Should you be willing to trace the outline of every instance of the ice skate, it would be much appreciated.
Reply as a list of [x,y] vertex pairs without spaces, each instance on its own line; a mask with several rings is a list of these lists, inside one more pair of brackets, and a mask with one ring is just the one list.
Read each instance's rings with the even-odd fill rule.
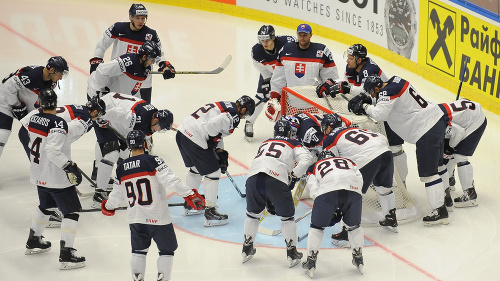
[[65,241],[60,240],[60,257],[59,255],[60,268],[61,270],[74,269],[81,268],[85,266],[85,257],[80,257],[75,255],[75,254],[77,250],[73,248],[65,247]]
[[164,278],[164,274],[163,273],[159,273],[158,272],[157,281],[169,281],[165,279]]
[[388,215],[385,216],[385,220],[383,221],[379,221],[379,223],[382,227],[383,228],[389,231],[396,233],[398,233],[398,227],[397,229],[398,223],[396,217],[396,210],[395,208],[390,210]]
[[253,242],[251,242],[252,237],[250,236],[245,235],[245,240],[243,245],[242,252],[243,259],[242,263],[245,263],[251,259],[252,259],[256,252],[256,250],[253,246]]
[[144,281],[144,279],[141,273],[133,273],[133,281]]
[[347,229],[345,225],[344,225],[339,233],[332,234],[331,239],[332,237],[332,244],[338,247],[345,248],[349,248],[350,246]]
[[101,207],[101,202],[107,199],[108,199],[108,194],[106,190],[100,189],[96,189],[93,198],[93,203],[92,207],[98,209],[102,208]]
[[427,216],[423,218],[424,225],[426,226],[430,226],[442,224],[445,225],[449,224],[448,217],[448,212],[445,205],[442,205],[442,206],[436,209],[432,210],[430,214]]
[[37,254],[50,251],[51,247],[51,242],[47,241],[43,241],[44,236],[36,236],[35,237],[34,232],[31,228],[30,230],[29,237],[26,243],[26,246],[25,255],[28,255]]
[[254,135],[253,128],[253,123],[246,121],[244,131],[245,135],[245,139],[249,142],[251,141]]
[[453,199],[451,198],[450,189],[451,188],[447,188],[445,191],[445,202],[446,208],[448,212],[452,212],[453,210]]
[[352,263],[357,269],[362,275],[363,273],[363,268],[364,266],[363,261],[362,250],[359,246],[358,248],[354,248],[352,252]]
[[466,207],[471,207],[478,206],[477,198],[477,194],[474,187],[467,189],[461,196],[454,199],[455,205],[455,207],[461,208]]
[[297,251],[296,246],[293,246],[293,240],[288,240],[290,241],[285,241],[285,242],[287,246],[287,259],[290,263],[289,264],[289,268],[293,267],[298,264],[300,263],[301,259],[303,256],[303,254]]
[[305,273],[311,278],[313,278],[314,272],[316,268],[316,262],[319,251],[311,251],[311,255],[308,256],[306,261],[302,263],[302,267],[305,269]]
[[218,226],[228,224],[228,216],[225,214],[221,214],[217,211],[217,207],[207,207],[205,210],[205,221],[204,225],[205,227]]
[[189,205],[188,207],[186,203],[182,214],[182,216],[190,216],[204,214],[205,210],[204,209],[198,210],[192,209]]
[[57,228],[61,226],[63,216],[61,212],[57,209],[56,209],[54,210],[53,210],[46,227],[49,228]]

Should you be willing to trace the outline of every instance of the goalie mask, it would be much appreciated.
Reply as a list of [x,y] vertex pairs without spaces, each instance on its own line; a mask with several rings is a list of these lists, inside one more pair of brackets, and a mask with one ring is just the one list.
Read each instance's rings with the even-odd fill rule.
[[130,132],[129,132],[127,136],[126,142],[129,149],[135,149],[144,148],[145,142],[145,135],[142,131],[138,130],[134,130]]
[[286,116],[282,116],[281,120],[287,121],[290,124],[291,130],[290,138],[297,140],[298,138],[297,134],[300,127],[300,124],[299,119],[293,116],[285,115]]

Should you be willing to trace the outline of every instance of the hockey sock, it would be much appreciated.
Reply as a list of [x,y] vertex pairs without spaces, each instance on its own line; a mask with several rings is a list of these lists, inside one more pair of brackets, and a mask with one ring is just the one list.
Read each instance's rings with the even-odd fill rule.
[[96,163],[100,162],[100,161],[102,158],[102,154],[101,149],[99,143],[96,142],[95,147],[95,159]]
[[447,162],[446,167],[448,171],[450,177],[453,177],[454,175],[455,167],[457,162],[456,161],[454,156],[453,158],[449,159],[448,164]]
[[469,161],[467,161],[467,157],[465,156],[460,156],[464,158],[459,160],[465,160],[463,161],[457,162],[458,177],[462,186],[463,191],[465,191],[469,188],[470,188],[474,187],[473,176],[473,168]]
[[438,173],[441,178],[443,182],[444,188],[446,189],[450,186],[449,183],[449,174],[447,169],[445,165],[442,165],[438,167]]
[[164,274],[163,275],[163,280],[171,280],[171,274],[173,266],[173,258],[175,258],[171,255],[160,255],[157,261],[157,265],[158,273]]
[[384,216],[388,215],[390,210],[395,208],[395,195],[391,188],[376,186],[375,188],[379,196],[382,213]]
[[364,243],[364,233],[362,227],[359,225],[357,225],[352,227],[350,226],[347,227],[348,231],[348,237],[350,242],[351,248],[354,248],[363,247]]
[[321,229],[311,227],[309,231],[307,243],[307,251],[309,256],[310,256],[312,251],[319,251],[319,249],[323,240],[323,237],[324,229],[320,228]]
[[146,263],[146,256],[148,249],[144,249],[145,253],[144,254],[132,253],[131,261],[130,262],[132,276],[134,274],[142,274],[143,277],[145,275]]
[[200,187],[202,179],[202,176],[198,173],[197,169],[193,166],[194,167],[190,167],[186,177],[186,185],[191,189],[197,189],[197,191]]
[[0,155],[1,157],[4,148],[11,133],[11,131],[9,130],[4,129],[0,129]]
[[298,237],[297,230],[297,225],[294,220],[294,217],[281,217],[281,225],[283,236],[285,240],[285,241],[290,240],[292,240],[293,244],[293,246],[296,246]]
[[75,213],[71,213],[73,214],[64,215],[64,216],[61,223],[61,240],[66,242],[65,243],[65,247],[72,248],[73,248],[74,243],[76,235],[76,231],[78,222],[79,215]]
[[408,173],[407,155],[403,149],[401,144],[396,146],[390,146],[390,148],[393,154],[393,158],[396,169],[399,174],[400,177],[403,182],[406,182],[406,180]]
[[440,207],[444,204],[444,198],[445,190],[443,182],[439,175],[432,175],[434,176],[420,178],[425,183],[426,191],[427,198],[432,209],[436,209]]
[[31,228],[34,232],[35,237],[36,236],[41,236],[49,220],[50,216],[50,211],[46,210],[42,210],[40,207],[36,208],[36,209],[32,219]]
[[247,236],[251,236],[252,240],[250,241],[253,242],[254,241],[257,234],[258,230],[259,223],[262,216],[263,212],[257,214],[246,211],[246,217],[244,223],[244,235]]
[[220,169],[216,171],[207,175],[205,175],[205,180],[203,186],[205,196],[206,204],[207,207],[212,207],[216,206],[216,204],[218,192],[220,173]]
[[97,186],[99,189],[106,190],[108,189],[108,183],[113,171],[113,167],[119,157],[119,152],[117,151],[112,151],[105,155],[97,164],[98,171],[96,181]]

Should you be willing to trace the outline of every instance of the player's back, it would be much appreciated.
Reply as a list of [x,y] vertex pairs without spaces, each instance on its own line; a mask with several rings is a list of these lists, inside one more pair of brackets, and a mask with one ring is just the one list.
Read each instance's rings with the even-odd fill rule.
[[382,153],[390,150],[385,136],[380,134],[365,130],[356,128],[337,128],[327,136],[323,142],[323,148],[332,152],[336,155],[350,159],[360,168]]
[[58,116],[46,113],[36,113],[30,117],[28,125],[28,130],[30,137],[30,141],[29,145],[30,151],[30,180],[34,185],[52,188],[65,188],[71,185],[63,169],[55,164],[56,163],[63,165],[70,159],[70,142],[66,136],[68,132],[68,126],[65,120]]
[[467,128],[467,130],[473,131],[482,125],[486,117],[485,116],[479,103],[464,99],[461,99],[456,101],[442,104],[445,107],[447,112],[451,115],[450,122],[457,124],[463,128]]
[[129,223],[138,223],[158,225],[171,223],[169,214],[166,190],[155,175],[167,167],[161,158],[152,155],[144,154],[125,159],[122,164],[118,165],[116,170],[116,174],[119,186],[119,194],[115,192],[116,184],[110,196],[121,196],[127,200],[129,208],[128,213]]
[[300,126],[297,132],[298,137],[307,148],[313,148],[319,145],[321,145],[324,138],[324,134],[321,130],[321,124],[319,120],[311,114],[306,112],[302,112],[294,115],[299,120]]

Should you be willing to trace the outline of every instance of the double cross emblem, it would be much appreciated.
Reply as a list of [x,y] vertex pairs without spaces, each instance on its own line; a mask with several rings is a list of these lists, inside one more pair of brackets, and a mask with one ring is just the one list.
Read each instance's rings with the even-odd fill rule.
[[429,53],[432,59],[434,59],[440,49],[442,49],[447,63],[450,68],[453,63],[451,56],[445,41],[447,37],[454,29],[454,23],[452,18],[449,14],[441,27],[441,22],[436,10],[434,8],[431,12],[430,17],[433,27],[436,30],[438,37],[436,41],[431,49]]

